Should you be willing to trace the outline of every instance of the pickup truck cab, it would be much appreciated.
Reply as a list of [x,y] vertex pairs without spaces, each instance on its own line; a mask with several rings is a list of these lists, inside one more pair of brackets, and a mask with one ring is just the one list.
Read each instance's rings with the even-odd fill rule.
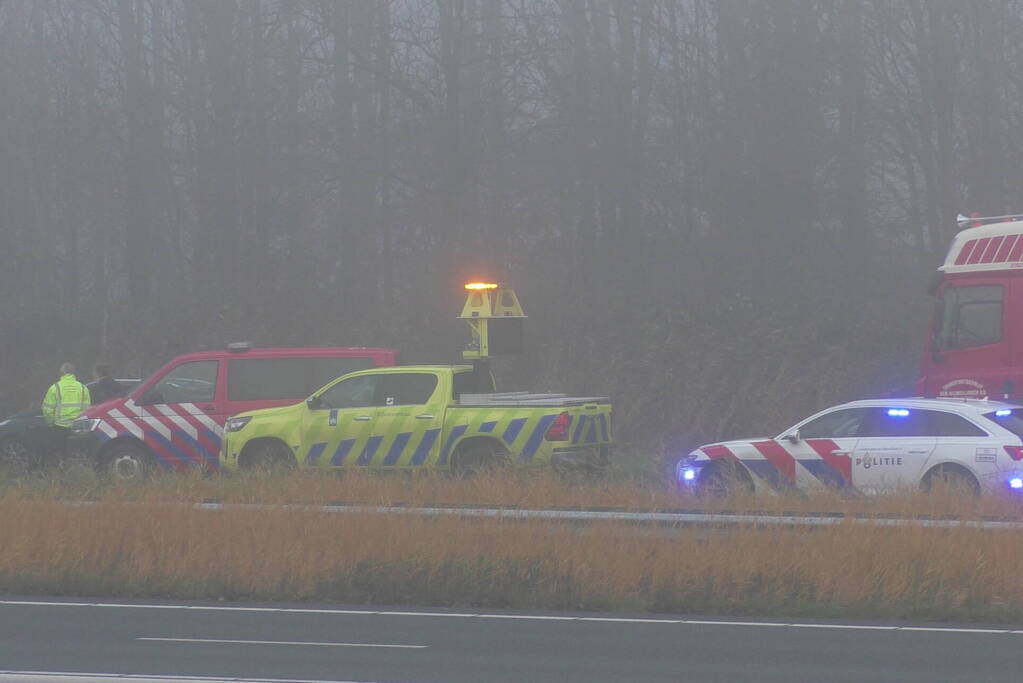
[[73,425],[67,448],[68,453],[92,462],[97,468],[121,479],[136,479],[154,470],[216,470],[224,423],[230,415],[247,410],[285,406],[300,402],[317,386],[355,370],[396,364],[397,350],[359,347],[287,348],[255,348],[247,344],[232,344],[226,349],[185,354],[172,360],[126,397],[114,399],[86,410]]
[[538,467],[578,470],[601,470],[607,465],[612,444],[611,405],[605,397],[570,397],[562,394],[476,393],[493,389],[491,377],[469,365],[447,366],[405,366],[353,372],[317,390],[305,402],[281,408],[243,412],[228,420],[221,445],[220,466],[231,471],[285,467],[424,469],[448,470],[465,475],[503,463],[517,468]]

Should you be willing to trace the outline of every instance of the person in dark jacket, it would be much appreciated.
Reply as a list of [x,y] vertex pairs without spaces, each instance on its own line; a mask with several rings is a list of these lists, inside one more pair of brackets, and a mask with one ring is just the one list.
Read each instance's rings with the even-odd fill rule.
[[107,364],[103,363],[99,363],[94,366],[93,373],[94,381],[87,385],[91,395],[93,405],[97,405],[113,398],[122,396],[124,393],[124,389],[112,376],[111,367]]

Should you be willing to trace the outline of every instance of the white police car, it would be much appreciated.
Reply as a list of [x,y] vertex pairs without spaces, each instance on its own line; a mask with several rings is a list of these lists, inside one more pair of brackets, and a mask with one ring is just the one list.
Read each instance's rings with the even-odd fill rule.
[[811,416],[775,438],[733,441],[703,446],[676,461],[675,476],[680,488],[712,494],[745,493],[763,490],[780,492],[830,487],[852,489],[866,493],[880,493],[902,488],[930,489],[938,481],[976,493],[1023,489],[1023,406],[995,401],[916,398],[892,400],[863,400],[838,405]]

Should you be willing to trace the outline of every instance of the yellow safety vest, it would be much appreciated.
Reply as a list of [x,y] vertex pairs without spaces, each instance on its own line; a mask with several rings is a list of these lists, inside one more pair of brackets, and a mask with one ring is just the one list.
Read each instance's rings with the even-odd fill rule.
[[71,374],[65,374],[55,383],[48,390],[42,404],[42,412],[47,424],[63,427],[70,427],[74,420],[87,408],[91,405],[90,391]]

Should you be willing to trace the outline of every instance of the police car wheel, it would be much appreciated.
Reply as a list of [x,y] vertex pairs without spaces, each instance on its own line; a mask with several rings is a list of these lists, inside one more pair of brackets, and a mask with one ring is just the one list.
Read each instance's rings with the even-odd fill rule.
[[31,468],[32,462],[32,454],[24,442],[16,438],[9,438],[0,443],[0,469],[7,474],[21,474],[27,472]]
[[710,497],[726,497],[736,495],[751,495],[754,491],[753,481],[742,466],[730,461],[719,460],[706,465],[700,475],[696,490],[699,495]]
[[120,444],[112,448],[105,461],[105,470],[112,478],[122,481],[137,481],[145,478],[150,473],[152,462],[150,456],[143,447],[130,444]]
[[966,495],[977,498],[980,494],[980,488],[979,484],[973,475],[959,467],[951,465],[940,465],[929,471],[922,482],[922,490],[926,493],[942,491],[954,494]]

